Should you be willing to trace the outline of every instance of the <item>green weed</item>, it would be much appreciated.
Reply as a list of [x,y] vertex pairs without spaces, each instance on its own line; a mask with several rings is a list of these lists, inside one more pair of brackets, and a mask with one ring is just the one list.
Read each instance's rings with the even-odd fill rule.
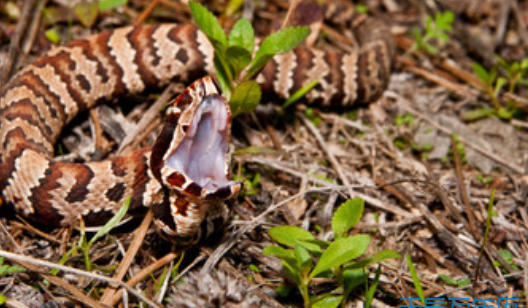
[[[348,236],[349,232],[359,221],[363,213],[364,203],[362,199],[356,198],[347,201],[340,206],[335,213],[332,220],[332,228],[335,239],[331,241],[318,240],[310,232],[295,226],[281,226],[272,228],[269,233],[273,240],[283,246],[270,245],[263,250],[264,255],[272,255],[281,259],[285,272],[295,283],[303,298],[304,307],[323,308],[330,308],[339,306],[344,307],[350,293],[359,286],[364,285],[368,277],[367,272],[367,266],[389,259],[402,257],[397,253],[390,250],[385,250],[359,260],[365,253],[370,242],[370,236],[363,234]],[[335,289],[327,293],[311,296],[310,289],[312,281],[316,277],[334,278],[337,285]],[[366,306],[370,305],[379,277],[379,268],[374,283],[367,289],[366,298]]]
[[417,27],[413,28],[412,32],[415,38],[414,43],[411,48],[411,52],[418,50],[422,50],[432,55],[437,55],[439,51],[439,47],[434,45],[435,43],[441,47],[449,41],[449,37],[448,33],[451,32],[454,19],[454,14],[450,10],[443,13],[439,12],[435,14],[434,21],[431,16],[427,16],[425,27],[425,34],[422,34],[422,30]]
[[199,3],[191,1],[189,5],[193,16],[197,24],[209,39],[214,48],[214,63],[219,84],[224,96],[229,100],[233,116],[246,112],[250,112],[259,104],[261,97],[261,89],[254,79],[264,67],[275,55],[287,52],[299,45],[308,35],[311,31],[306,27],[294,27],[284,29],[272,34],[264,39],[253,57],[255,45],[255,39],[253,27],[249,21],[243,18],[237,21],[228,36],[224,31],[215,16]]

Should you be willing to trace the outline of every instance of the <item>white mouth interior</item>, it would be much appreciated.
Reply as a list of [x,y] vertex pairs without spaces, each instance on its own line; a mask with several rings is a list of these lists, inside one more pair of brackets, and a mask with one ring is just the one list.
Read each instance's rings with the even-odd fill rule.
[[219,96],[206,96],[194,115],[192,123],[182,141],[166,162],[166,166],[182,173],[199,185],[208,191],[214,191],[229,184],[225,171],[227,152],[228,147],[227,140],[228,135],[227,128],[228,115],[224,101]]

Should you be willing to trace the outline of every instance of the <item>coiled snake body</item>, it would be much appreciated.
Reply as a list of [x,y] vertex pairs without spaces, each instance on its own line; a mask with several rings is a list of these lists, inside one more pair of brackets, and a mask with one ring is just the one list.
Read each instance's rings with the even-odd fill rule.
[[[213,73],[213,49],[204,34],[192,25],[161,24],[122,28],[101,33],[52,50],[18,73],[0,92],[0,189],[4,201],[11,203],[21,215],[51,226],[71,226],[81,217],[89,225],[100,224],[119,209],[126,198],[131,196],[131,209],[153,207],[156,224],[169,237],[192,241],[199,237],[200,225],[206,216],[213,217],[223,211],[222,201],[235,195],[240,187],[227,179],[227,145],[230,134],[230,112],[225,100],[218,95],[210,79],[205,78],[195,83],[169,106],[164,128],[153,149],[144,148],[126,155],[95,162],[69,163],[53,160],[54,145],[63,127],[79,113],[99,103],[159,86],[171,80],[187,82]],[[328,106],[344,106],[359,102],[369,102],[379,97],[387,85],[390,72],[393,43],[387,28],[381,22],[368,18],[352,18],[350,24],[361,46],[349,52],[324,51],[299,47],[292,52],[275,57],[266,67],[257,79],[265,92],[285,98],[316,78],[320,79],[318,86],[308,93],[306,100]]]

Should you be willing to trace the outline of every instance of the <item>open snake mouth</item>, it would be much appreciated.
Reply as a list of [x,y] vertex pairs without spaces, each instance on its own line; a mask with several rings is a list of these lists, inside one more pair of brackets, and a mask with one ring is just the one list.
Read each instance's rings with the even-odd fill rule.
[[166,187],[195,201],[202,200],[224,200],[234,197],[240,189],[240,183],[229,181],[229,142],[231,131],[231,114],[227,100],[219,95],[211,78],[205,77],[192,84],[177,98],[172,102],[168,109],[164,128],[157,140],[151,156],[151,168],[154,175]]
[[190,127],[187,128],[183,139],[174,151],[168,158],[166,162],[167,167],[179,172],[193,182],[209,192],[231,184],[227,177],[226,166],[228,151],[229,129],[228,124],[230,116],[225,105],[225,100],[219,94],[212,94],[205,97],[194,114]]

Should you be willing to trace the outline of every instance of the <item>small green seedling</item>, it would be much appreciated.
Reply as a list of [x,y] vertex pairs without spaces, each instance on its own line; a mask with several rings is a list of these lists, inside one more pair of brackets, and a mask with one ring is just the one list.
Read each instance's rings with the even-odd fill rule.
[[412,123],[414,120],[415,119],[413,115],[411,114],[406,114],[404,115],[400,115],[396,116],[395,121],[395,125],[399,126]]
[[468,279],[455,279],[447,275],[440,274],[442,275],[437,276],[447,284],[458,288],[463,287],[470,284],[472,280]]
[[0,257],[0,277],[2,276],[11,274],[16,273],[24,272],[27,270],[26,269],[18,265],[12,265],[4,264],[4,257]]
[[528,79],[525,78],[528,71],[528,58],[521,61],[516,61],[508,62],[503,58],[497,56],[499,66],[505,70],[509,87],[508,90],[509,93],[513,93],[517,84],[520,84],[524,86],[528,86]]
[[241,19],[235,23],[230,33],[226,35],[219,22],[212,13],[199,3],[192,1],[189,4],[193,17],[200,28],[208,38],[214,48],[214,63],[219,85],[224,95],[229,102],[233,116],[246,112],[250,112],[259,104],[261,97],[261,90],[255,79],[258,74],[275,55],[285,53],[296,47],[309,35],[310,31],[308,27],[292,27],[281,30],[265,38],[256,52],[253,52],[256,46],[253,27],[247,19]]
[[440,48],[449,41],[449,37],[448,33],[451,32],[454,19],[454,14],[450,10],[443,13],[439,12],[435,14],[434,22],[431,16],[427,16],[425,27],[425,35],[422,35],[422,30],[417,27],[413,28],[412,32],[415,38],[415,41],[410,50],[412,52],[416,50],[422,50],[432,55],[437,55],[439,51],[437,46],[434,45],[435,42]]
[[425,294],[422,287],[421,282],[417,274],[415,267],[409,254],[407,252],[406,257],[409,269],[417,295],[419,296],[423,304],[424,302],[425,304]]
[[[91,248],[96,241],[101,238],[107,234],[117,225],[118,225],[127,212],[128,211],[131,199],[132,198],[128,197],[119,211],[100,229],[98,231],[89,241],[87,241],[83,223],[81,223],[81,235],[77,244],[72,247],[59,261],[57,264],[64,265],[68,259],[72,256],[77,254],[79,250],[80,250],[84,258],[85,265],[87,271],[91,271],[93,267],[93,264],[90,259],[89,253]],[[56,275],[60,270],[55,268],[51,270],[51,274]]]
[[[295,282],[303,298],[304,307],[329,308],[341,306],[345,307],[349,294],[357,287],[363,285],[368,276],[366,272],[370,265],[389,259],[402,257],[397,253],[390,250],[381,251],[370,257],[365,257],[359,260],[365,253],[370,242],[370,236],[363,234],[348,236],[349,231],[359,222],[363,212],[364,203],[362,199],[356,198],[347,201],[341,205],[335,213],[332,220],[332,229],[334,233],[335,241],[324,241],[316,239],[310,232],[295,226],[281,226],[272,228],[269,233],[273,240],[283,246],[270,245],[263,250],[264,255],[273,255],[282,260],[283,267],[288,276]],[[311,297],[310,288],[312,280],[317,277],[335,278],[336,288],[332,291]],[[377,287],[378,274],[374,284],[367,290],[366,303],[368,306]]]
[[260,177],[262,176],[258,173],[252,174],[249,172],[244,168],[242,168],[240,176],[239,175],[235,175],[235,180],[243,183],[243,190],[241,191],[241,195],[245,196],[249,196],[254,195],[258,193],[258,188],[260,181]]
[[[27,270],[26,269],[18,265],[12,265],[4,264],[4,257],[0,257],[0,278],[5,275],[9,275],[9,274],[25,272]],[[0,294],[0,306],[1,306],[5,303],[7,299],[4,295]]]
[[498,76],[497,67],[493,67],[489,72],[483,66],[478,63],[473,63],[473,69],[478,78],[483,82],[485,86],[484,91],[490,98],[492,100],[495,112],[499,117],[505,119],[509,119],[512,117],[512,113],[508,110],[504,108],[500,105],[499,98],[499,94],[502,88],[507,84],[507,80],[503,77]]
[[[510,250],[504,249],[502,249],[498,251],[498,253],[511,267],[513,269],[516,271],[519,271],[519,269],[516,265],[513,260],[513,255]],[[502,266],[500,262],[496,260],[493,263],[494,266],[501,268]],[[503,270],[502,268],[503,273],[507,275],[508,271],[505,267]]]

